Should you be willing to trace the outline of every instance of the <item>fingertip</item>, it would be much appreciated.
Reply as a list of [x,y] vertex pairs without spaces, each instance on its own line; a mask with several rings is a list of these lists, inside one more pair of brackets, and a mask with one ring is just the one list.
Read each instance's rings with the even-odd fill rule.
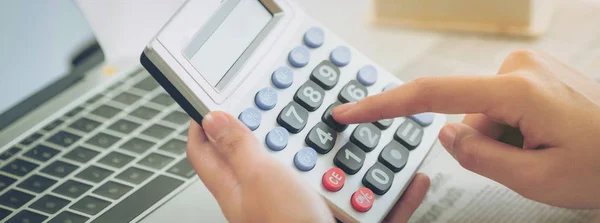
[[348,124],[348,120],[347,115],[348,115],[350,110],[354,108],[356,104],[356,102],[350,102],[352,103],[347,103],[337,106],[332,109],[332,115],[334,119],[338,122],[342,124]]

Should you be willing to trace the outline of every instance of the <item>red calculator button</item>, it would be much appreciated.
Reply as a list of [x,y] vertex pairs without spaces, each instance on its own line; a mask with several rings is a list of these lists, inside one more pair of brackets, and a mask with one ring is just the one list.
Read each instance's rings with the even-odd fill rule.
[[366,188],[361,188],[358,190],[352,195],[351,200],[351,204],[354,209],[359,212],[366,212],[370,210],[374,202],[375,197],[373,193],[370,189]]
[[339,168],[331,168],[323,175],[322,182],[323,185],[328,191],[335,192],[339,191],[344,185],[345,181],[345,173]]

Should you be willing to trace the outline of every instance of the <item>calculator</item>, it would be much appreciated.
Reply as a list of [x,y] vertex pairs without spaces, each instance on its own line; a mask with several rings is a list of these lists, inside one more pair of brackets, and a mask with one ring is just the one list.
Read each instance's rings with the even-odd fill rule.
[[235,116],[252,131],[272,157],[291,167],[324,198],[338,219],[344,222],[381,222],[400,197],[433,145],[445,120],[443,114],[425,113],[367,123],[344,125],[335,121],[330,114],[333,108],[344,103],[354,102],[404,83],[351,46],[308,15],[291,0],[188,0],[181,7],[148,44],[141,56],[141,62],[146,69],[195,121],[201,123],[203,115],[216,110],[225,111]]

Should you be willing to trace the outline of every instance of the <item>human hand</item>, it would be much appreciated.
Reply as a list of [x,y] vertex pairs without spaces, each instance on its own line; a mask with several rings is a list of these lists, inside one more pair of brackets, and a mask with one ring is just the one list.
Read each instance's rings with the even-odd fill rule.
[[[202,122],[202,127],[192,120],[189,130],[187,152],[187,156],[202,181],[217,201],[226,218],[231,222],[335,222],[332,214],[323,198],[290,168],[270,156],[247,127],[229,114],[221,112],[212,112],[205,116]],[[406,222],[422,201],[429,187],[430,182],[427,176],[418,174],[407,189],[404,195],[387,217],[390,222]]]
[[550,56],[543,53],[528,51],[516,51],[507,57],[496,76],[453,76],[420,78],[383,93],[366,98],[356,103],[339,106],[333,110],[333,116],[338,122],[346,124],[372,121],[427,112],[454,114],[467,114],[462,123],[447,124],[441,131],[439,137],[442,144],[458,161],[464,168],[501,183],[525,197],[555,206],[571,208],[600,208],[600,85]]

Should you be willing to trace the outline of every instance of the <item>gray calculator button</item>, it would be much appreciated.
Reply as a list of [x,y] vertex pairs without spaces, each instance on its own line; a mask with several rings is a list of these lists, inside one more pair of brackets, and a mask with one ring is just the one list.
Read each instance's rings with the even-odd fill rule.
[[114,181],[109,181],[104,184],[92,192],[95,194],[104,197],[116,200],[117,199],[118,199],[124,195],[132,189],[132,187],[120,183],[112,182]]
[[132,104],[141,98],[140,96],[136,95],[126,92],[122,92],[122,93],[113,98],[113,100],[121,103],[125,105],[130,105]]
[[83,117],[72,123],[69,127],[87,133],[92,131],[102,124],[101,123],[87,118]]
[[121,109],[115,108],[111,106],[106,105],[102,105],[100,106],[91,112],[91,113],[99,116],[105,118],[109,119],[121,112]]
[[53,192],[67,197],[75,199],[82,195],[87,191],[93,187],[90,185],[76,181],[72,180],[68,180],[53,190]]
[[0,196],[0,204],[5,206],[8,207],[16,209],[19,208],[24,205],[36,196],[23,192],[17,190],[11,189],[5,193]]
[[57,212],[68,204],[70,201],[51,195],[45,195],[30,205],[31,208],[44,212],[48,214],[53,214]]
[[1,170],[7,173],[9,173],[18,176],[24,176],[30,172],[38,167],[38,165],[24,160],[18,158],[2,167]]
[[319,64],[313,70],[311,74],[310,79],[321,86],[323,89],[328,90],[332,89],[338,82],[340,77],[340,72],[339,68],[326,59]]
[[131,183],[135,184],[139,184],[143,182],[151,176],[153,175],[153,173],[136,167],[130,167],[115,177],[118,179]]
[[390,143],[386,145],[380,154],[378,160],[387,167],[394,172],[400,172],[406,164],[408,160],[409,154],[409,150],[399,143],[395,141],[391,141]]
[[374,84],[377,80],[378,74],[377,69],[372,65],[367,65],[360,69],[357,74],[357,80],[361,83],[366,86],[370,86]]
[[102,148],[108,148],[120,140],[120,138],[115,136],[110,135],[105,133],[98,133],[98,134],[86,141],[86,143]]
[[113,171],[99,167],[95,166],[90,166],[76,175],[78,178],[90,181],[91,182],[98,183],[110,176],[113,172]]
[[41,193],[49,188],[54,185],[57,181],[49,178],[38,175],[32,175],[24,181],[19,184],[18,187],[21,188],[31,191],[35,193]]
[[363,166],[366,155],[366,153],[351,142],[347,142],[344,146],[342,146],[335,156],[334,159],[334,164],[348,174],[352,175],[357,173]]
[[151,119],[159,113],[159,111],[145,106],[142,106],[129,113],[133,116],[143,119],[147,120]]
[[71,209],[75,210],[91,215],[95,215],[97,214],[110,205],[110,202],[95,197],[87,196],[70,206]]
[[272,74],[272,79],[271,77],[274,86],[280,89],[285,89],[291,86],[293,82],[294,76],[293,77],[293,72],[290,68],[283,66],[275,70]]
[[287,145],[288,143],[289,133],[285,128],[281,127],[276,127],[268,133],[265,139],[265,142],[268,148],[274,151],[280,151],[284,149]]
[[395,119],[383,119],[372,123],[377,127],[382,130],[386,130],[388,128],[393,124],[394,120]]
[[409,117],[420,125],[424,127],[431,125],[434,119],[434,114],[429,112],[425,112],[427,113],[422,113],[409,116]]
[[366,87],[357,81],[355,80],[351,80],[350,82],[343,87],[339,94],[338,98],[342,103],[355,102],[360,100],[368,96],[368,91]]
[[27,210],[22,210],[7,221],[6,223],[40,223],[44,222],[47,218],[47,216],[43,215]]
[[303,38],[305,45],[311,48],[317,48],[321,46],[324,42],[324,30],[318,27],[312,27],[306,31]]
[[252,107],[248,108],[247,108],[243,111],[242,111],[238,117],[239,120],[249,128],[249,129],[253,131],[257,129],[260,125],[262,120],[262,116],[260,112],[257,108]]
[[154,143],[149,141],[138,138],[133,138],[122,145],[121,144],[121,148],[126,150],[140,154],[143,153],[148,150],[153,146],[154,146]]
[[411,150],[416,148],[421,142],[423,135],[423,131],[422,127],[411,119],[405,119],[405,121],[400,125],[395,134],[394,138],[408,149]]
[[89,218],[67,211],[63,211],[55,217],[48,222],[51,223],[84,223],[88,221],[90,219]]
[[109,126],[109,129],[125,134],[129,134],[140,126],[141,125],[124,119],[122,119]]
[[61,151],[54,149],[44,145],[39,144],[41,145],[37,145],[26,153],[25,152],[24,156],[43,162],[47,161],[53,157]]
[[65,155],[64,156],[65,158],[82,163],[86,163],[90,160],[92,159],[100,153],[84,147],[79,146]]
[[363,185],[372,190],[374,194],[380,195],[384,195],[391,188],[394,178],[394,173],[390,170],[384,165],[378,162],[377,162],[367,171],[362,181]]
[[336,131],[339,132],[343,132],[348,126],[349,125],[339,123],[333,118],[332,113],[332,109],[337,106],[341,105],[341,103],[336,101],[328,107],[322,116],[321,120]]
[[338,46],[331,52],[330,57],[331,62],[337,66],[342,67],[346,66],[350,62],[351,58],[351,53],[349,48],[344,46]]
[[320,107],[323,102],[325,94],[325,90],[313,81],[309,80],[298,89],[294,97],[294,101],[295,101],[311,112],[316,110]]
[[255,96],[255,103],[257,107],[263,110],[270,110],[276,106],[278,99],[278,95],[277,91],[273,88],[269,87],[268,87],[261,89]]
[[310,53],[309,49],[305,46],[298,46],[291,50],[291,51],[288,55],[288,60],[291,65],[297,68],[301,68],[307,65],[310,60]]
[[281,126],[285,128],[291,133],[299,133],[305,127],[308,120],[309,114],[308,110],[301,106],[296,102],[292,101],[281,111],[277,119],[277,121]]
[[337,132],[322,122],[318,122],[310,131],[304,141],[317,152],[321,154],[325,154],[329,152],[334,146],[337,139]]
[[77,169],[78,167],[74,165],[58,160],[52,163],[41,170],[41,172],[60,178],[61,178],[65,177]]
[[155,153],[151,153],[138,162],[140,163],[138,164],[154,169],[159,170],[168,165],[174,160],[173,158],[163,155]]
[[121,168],[127,164],[134,159],[136,158],[122,153],[113,151],[98,161],[100,163],[113,167],[117,168]]
[[349,140],[358,146],[366,152],[370,152],[378,145],[381,135],[381,130],[374,125],[370,123],[365,123],[357,126],[354,130]]

